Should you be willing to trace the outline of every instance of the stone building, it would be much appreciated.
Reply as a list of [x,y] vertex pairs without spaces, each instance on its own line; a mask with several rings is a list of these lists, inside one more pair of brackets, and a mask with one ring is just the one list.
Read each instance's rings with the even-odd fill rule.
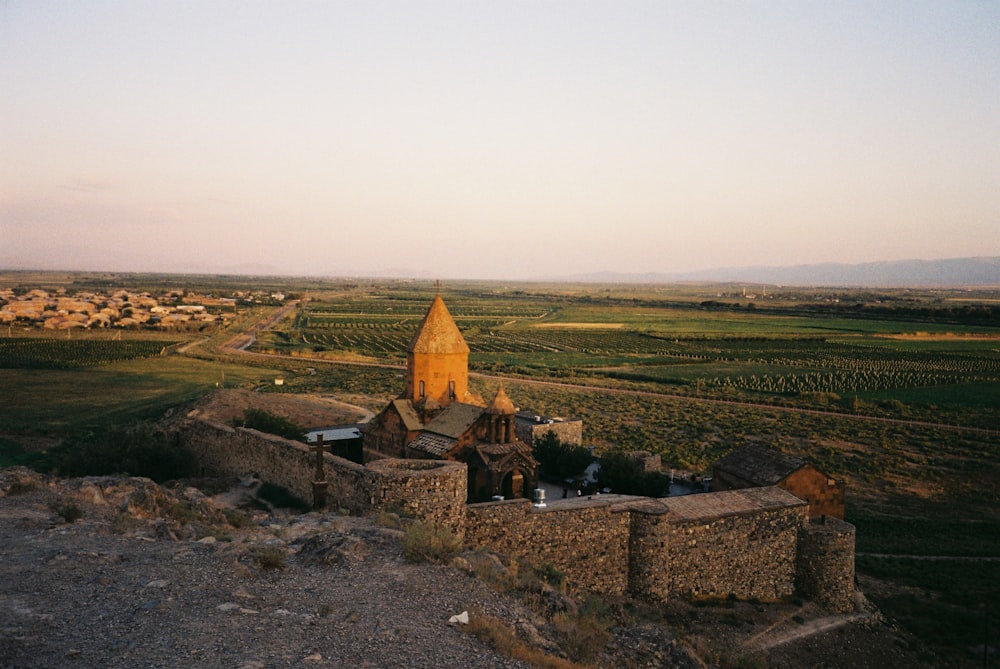
[[810,517],[829,516],[844,519],[844,484],[828,476],[800,458],[769,448],[753,444],[747,444],[732,451],[716,463],[713,471],[712,490],[717,491],[769,486],[777,486],[808,502]]
[[553,433],[562,444],[570,446],[582,446],[582,420],[578,418],[571,418],[539,415],[532,412],[522,411],[516,414],[515,421],[515,428],[517,436],[527,444],[533,445],[535,440],[548,433]]
[[506,499],[530,497],[537,484],[537,463],[532,456],[531,447],[519,438],[515,429],[516,409],[501,385],[491,402],[487,403],[468,389],[468,361],[469,349],[441,297],[436,295],[407,350],[406,385],[402,394],[386,406],[367,426],[364,436],[365,449],[388,457],[448,460],[465,463],[468,468],[468,501],[475,502],[501,497]]

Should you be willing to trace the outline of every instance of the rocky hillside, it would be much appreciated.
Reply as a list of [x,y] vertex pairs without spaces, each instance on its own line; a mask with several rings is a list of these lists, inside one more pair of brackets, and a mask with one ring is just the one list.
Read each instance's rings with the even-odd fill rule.
[[[922,666],[920,656],[870,614],[836,620],[810,605],[683,604],[654,608],[636,602],[599,600],[565,593],[556,574],[535,573],[492,555],[462,553],[447,566],[416,563],[404,555],[404,521],[388,513],[374,519],[275,510],[257,496],[258,484],[252,481],[193,481],[161,487],[146,479],[105,477],[59,480],[16,468],[0,471],[0,667],[450,667],[605,666],[628,667],[779,666],[871,667]],[[469,624],[448,621],[461,612],[469,612]]]

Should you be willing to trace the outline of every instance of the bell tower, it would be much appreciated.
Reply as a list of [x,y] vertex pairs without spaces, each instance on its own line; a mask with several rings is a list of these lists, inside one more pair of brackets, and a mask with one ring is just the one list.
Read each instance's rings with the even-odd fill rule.
[[454,401],[465,401],[468,394],[468,362],[469,348],[439,294],[437,293],[407,350],[406,387],[403,397],[415,403],[436,404],[441,407],[446,407]]

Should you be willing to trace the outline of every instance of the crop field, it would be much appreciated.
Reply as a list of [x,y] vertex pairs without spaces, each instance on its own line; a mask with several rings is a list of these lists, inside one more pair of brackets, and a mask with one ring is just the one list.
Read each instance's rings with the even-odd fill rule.
[[64,369],[86,367],[114,362],[163,355],[176,341],[143,339],[133,340],[89,339],[46,339],[34,337],[0,338],[0,368],[45,369]]
[[[540,287],[535,290],[519,289],[498,295],[494,290],[458,289],[447,295],[447,304],[471,349],[470,366],[477,371],[526,378],[571,378],[584,384],[826,409],[879,416],[940,421],[1000,430],[1000,406],[976,399],[995,397],[1000,386],[1000,324],[944,322],[933,309],[924,320],[911,308],[900,314],[832,314],[794,306],[787,294],[780,305],[718,306],[718,301],[693,302],[702,295],[685,293],[666,299],[663,292],[586,291]],[[256,350],[399,364],[433,293],[408,287],[344,292],[308,302],[290,322],[260,337]]]

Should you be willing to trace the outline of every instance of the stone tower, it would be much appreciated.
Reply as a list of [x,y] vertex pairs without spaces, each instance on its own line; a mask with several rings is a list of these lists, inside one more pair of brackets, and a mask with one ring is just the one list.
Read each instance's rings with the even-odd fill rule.
[[407,350],[406,388],[402,397],[420,406],[448,407],[453,401],[468,401],[468,362],[469,348],[451,316],[440,295],[436,295]]
[[509,444],[516,440],[515,429],[515,418],[516,408],[505,392],[501,383],[494,398],[487,408],[485,412],[488,417],[487,434],[487,439],[490,443],[501,444]]

